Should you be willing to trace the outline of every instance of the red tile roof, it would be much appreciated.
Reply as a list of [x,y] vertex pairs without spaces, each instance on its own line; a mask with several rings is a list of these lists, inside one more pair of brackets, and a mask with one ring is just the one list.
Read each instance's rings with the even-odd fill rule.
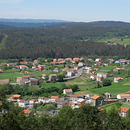
[[59,97],[57,96],[51,96],[51,99],[57,99]]
[[90,98],[92,99],[96,99],[100,97],[101,96],[95,95]]
[[130,95],[128,94],[118,94],[122,97],[130,97]]
[[119,110],[119,111],[124,112],[128,112],[129,108],[124,107],[120,107]]
[[27,110],[23,110],[23,113],[26,114],[30,114],[31,111]]
[[65,92],[73,92],[72,89],[65,89],[64,88]]

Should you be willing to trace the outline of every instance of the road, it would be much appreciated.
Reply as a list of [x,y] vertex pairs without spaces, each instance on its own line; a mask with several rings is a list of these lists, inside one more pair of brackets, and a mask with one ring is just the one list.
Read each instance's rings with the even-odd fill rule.
[[67,80],[77,78],[75,77],[80,77],[82,74],[85,67],[83,67],[77,70],[77,74],[74,76],[66,78],[63,78],[63,80]]

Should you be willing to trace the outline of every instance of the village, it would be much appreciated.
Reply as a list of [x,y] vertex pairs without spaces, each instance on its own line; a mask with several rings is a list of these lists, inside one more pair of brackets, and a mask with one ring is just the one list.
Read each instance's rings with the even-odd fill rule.
[[[50,62],[45,59],[44,64],[40,64],[40,60],[34,60],[33,62],[21,61],[20,63],[14,62],[16,63],[1,63],[0,76],[1,80],[0,81],[1,86],[8,84],[12,86],[21,86],[28,85],[29,89],[33,90],[33,88],[37,90],[42,91],[46,86],[50,88],[54,87],[60,89],[61,83],[64,87],[60,91],[56,89],[57,93],[47,92],[51,94],[46,96],[42,96],[42,94],[34,94],[34,92],[27,96],[21,93],[15,93],[12,91],[8,96],[7,100],[23,108],[25,114],[30,115],[38,113],[39,114],[45,111],[45,108],[49,112],[54,115],[58,113],[59,109],[65,106],[70,106],[72,109],[79,108],[83,105],[86,104],[93,106],[97,106],[98,108],[102,110],[106,109],[108,111],[113,104],[119,103],[119,115],[123,117],[127,115],[130,108],[130,78],[129,80],[130,74],[130,60],[121,59],[117,60],[111,59],[107,59],[105,63],[101,58],[91,59],[87,59],[83,58],[65,58],[67,59],[62,58],[54,59]],[[7,79],[8,76],[12,78]],[[65,83],[65,85],[62,84]]]

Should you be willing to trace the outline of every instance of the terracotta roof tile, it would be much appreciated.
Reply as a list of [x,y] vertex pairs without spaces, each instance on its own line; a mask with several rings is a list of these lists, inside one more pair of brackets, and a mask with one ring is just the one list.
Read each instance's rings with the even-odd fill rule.
[[124,107],[120,107],[119,110],[119,111],[124,112],[128,112],[129,108]]
[[65,89],[64,88],[65,92],[73,92],[72,89]]
[[95,95],[90,98],[92,99],[96,99],[100,97],[101,96]]

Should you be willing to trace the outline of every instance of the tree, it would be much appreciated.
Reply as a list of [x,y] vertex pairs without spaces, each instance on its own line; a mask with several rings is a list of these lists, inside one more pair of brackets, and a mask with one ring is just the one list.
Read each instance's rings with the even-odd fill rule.
[[37,103],[33,103],[33,108],[35,109],[35,113],[38,106],[38,104]]
[[102,82],[103,86],[110,86],[111,84],[111,80],[106,78],[105,80],[104,78]]

